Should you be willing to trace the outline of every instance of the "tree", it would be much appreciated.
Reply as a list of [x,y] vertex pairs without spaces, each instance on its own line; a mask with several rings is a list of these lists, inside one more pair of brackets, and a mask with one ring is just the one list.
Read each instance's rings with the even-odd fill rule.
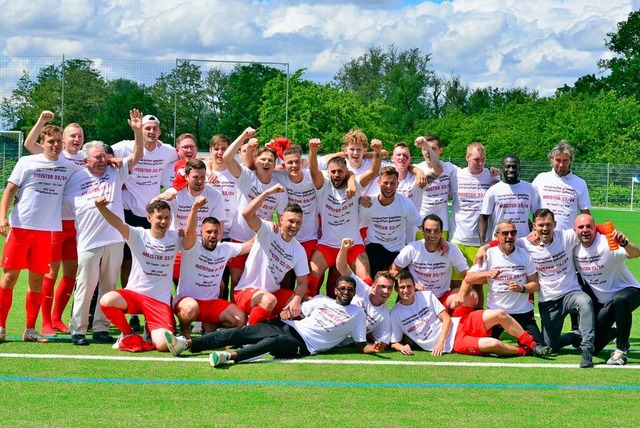
[[31,128],[43,110],[53,110],[62,126],[72,122],[80,123],[84,130],[85,138],[95,138],[95,118],[102,107],[107,95],[107,84],[100,74],[93,66],[93,62],[88,59],[71,59],[63,61],[60,65],[51,65],[43,68],[39,71],[35,80],[31,80],[29,74],[25,72],[18,82],[18,86],[12,93],[11,97],[4,99],[0,108],[0,115],[15,129],[19,129],[26,133]]
[[609,40],[604,44],[610,49],[613,54],[612,59],[603,59],[598,62],[598,65],[601,69],[610,71],[611,74],[605,78],[606,83],[621,96],[633,96],[640,97],[640,81],[637,76],[640,76],[640,11],[634,11],[629,14],[627,20],[617,23],[617,32],[612,32],[607,34]]

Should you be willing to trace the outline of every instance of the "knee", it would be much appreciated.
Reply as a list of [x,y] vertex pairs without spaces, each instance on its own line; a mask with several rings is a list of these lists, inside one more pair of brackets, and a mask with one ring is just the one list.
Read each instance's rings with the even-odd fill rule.
[[273,310],[277,302],[276,298],[273,294],[266,292],[261,295],[258,305],[265,309],[270,311]]
[[196,318],[199,312],[199,307],[197,302],[193,299],[189,298],[184,298],[186,299],[181,300],[178,306],[178,315],[181,320],[191,321]]
[[511,317],[504,309],[494,309],[495,313],[495,315],[494,315],[499,322],[500,323],[502,323],[504,321],[505,321]]
[[117,293],[112,291],[107,293],[102,296],[99,302],[100,306],[111,307],[109,306],[114,306],[116,299],[121,296]]

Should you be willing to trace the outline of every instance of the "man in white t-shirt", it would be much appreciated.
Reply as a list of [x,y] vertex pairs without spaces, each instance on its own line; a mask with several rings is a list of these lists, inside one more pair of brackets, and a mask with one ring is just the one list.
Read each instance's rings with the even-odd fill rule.
[[[229,171],[236,180],[236,184],[239,190],[238,213],[229,234],[232,242],[245,242],[255,236],[256,232],[247,223],[242,213],[243,209],[267,190],[278,183],[273,175],[276,159],[276,151],[267,147],[262,147],[256,150],[253,163],[256,170],[241,165],[236,161],[235,156],[245,140],[250,139],[249,146],[249,152],[253,151],[252,147],[257,145],[257,140],[253,139],[257,131],[251,128],[246,128],[243,132],[226,150],[223,157]],[[287,203],[287,193],[276,193],[262,199],[262,204],[257,207],[256,213],[259,218],[266,221],[272,221],[274,213],[280,217]],[[232,258],[228,263],[231,277],[231,291],[234,290],[247,266],[247,254]]]
[[[122,350],[150,350],[154,348],[159,351],[168,351],[164,336],[164,332],[172,332],[174,328],[173,312],[170,305],[173,285],[171,275],[176,254],[181,248],[181,239],[178,232],[170,230],[171,216],[170,208],[166,201],[156,199],[147,205],[147,219],[151,225],[150,229],[130,226],[119,217],[107,208],[108,201],[102,197],[95,200],[95,205],[107,222],[119,232],[131,248],[133,259],[132,269],[128,288],[108,292],[100,300],[100,307],[107,318],[122,332],[120,337],[114,346]],[[137,335],[127,321],[125,315],[131,313],[144,315],[153,346],[144,341],[141,336]],[[189,216],[197,216],[198,206],[194,206]]]
[[[527,236],[530,231],[530,215],[540,208],[540,200],[537,190],[529,183],[519,178],[521,168],[519,158],[514,155],[508,155],[502,158],[502,167],[503,177],[502,181],[490,187],[483,198],[478,227],[481,244],[485,244],[487,240],[487,231],[493,229],[498,222],[504,219],[513,221],[517,228],[518,236]],[[491,226],[489,222],[490,216],[492,221]]]
[[[74,223],[75,214],[73,208],[73,204],[62,202],[62,230],[52,232],[52,249],[50,271],[44,276],[42,291],[43,297],[41,309],[42,313],[42,326],[41,333],[45,336],[55,336],[55,332],[69,333],[69,328],[61,319],[75,286],[78,260],[76,234]],[[83,130],[78,123],[72,123],[63,128],[62,141],[63,149],[60,155],[81,168],[85,167],[81,150],[84,140]],[[51,122],[55,116],[53,112],[43,111],[38,120],[25,139],[24,146],[30,152],[34,154],[43,154],[43,147],[37,143],[39,133],[47,122]],[[57,288],[55,287],[60,268],[62,266],[62,278]]]
[[[234,301],[248,316],[248,324],[254,324],[265,321],[278,315],[283,311],[291,313],[293,317],[299,316],[302,301],[307,289],[308,262],[303,247],[295,238],[302,225],[303,210],[296,204],[287,204],[280,218],[280,225],[276,226],[273,222],[261,219],[257,213],[266,200],[276,194],[285,194],[285,189],[281,184],[277,184],[262,193],[244,208],[242,214],[248,226],[256,233],[255,242],[248,255],[246,267],[234,291]],[[297,285],[295,291],[281,288],[280,284],[286,273],[291,270],[295,272]]]
[[609,342],[612,324],[616,323],[616,348],[607,361],[607,365],[623,365],[627,363],[627,353],[630,347],[629,340],[632,325],[633,311],[640,306],[640,284],[629,270],[626,264],[627,259],[640,257],[640,249],[637,245],[630,242],[622,232],[614,230],[611,239],[616,241],[620,247],[612,252],[609,248],[609,243],[606,236],[596,233],[595,223],[590,214],[581,214],[576,217],[574,229],[580,240],[580,245],[576,247],[574,251],[575,263],[586,284],[590,287],[597,299],[594,303],[594,309],[596,314],[595,339],[595,353],[599,352]]
[[569,230],[573,228],[574,222],[578,214],[589,214],[591,206],[588,188],[585,181],[571,172],[571,165],[574,158],[575,150],[563,139],[547,154],[552,166],[552,171],[539,173],[532,183],[539,193],[542,207],[553,211],[558,230]]
[[[416,291],[414,281],[409,271],[402,271],[397,275],[395,287],[398,294],[398,301],[390,312],[392,323],[391,347],[405,355],[412,355],[415,346],[432,353],[436,357],[449,352],[471,355],[480,355],[495,354],[501,356],[522,356],[532,354],[537,357],[543,357],[549,354],[550,348],[538,344],[529,333],[523,330],[516,320],[501,309],[477,310],[473,307],[467,306],[455,310],[452,319],[446,309],[430,291]],[[519,346],[514,346],[503,342],[491,336],[493,327],[498,327],[518,339]]]
[[[489,287],[487,305],[487,309],[503,309],[517,321],[534,339],[539,344],[545,344],[542,334],[534,318],[533,305],[533,293],[540,289],[536,268],[529,254],[524,248],[516,247],[515,243],[518,232],[515,223],[511,220],[500,220],[495,228],[494,235],[498,242],[498,246],[487,250],[486,262],[482,266],[475,264],[469,269],[457,295],[455,296],[451,306],[455,308],[462,306],[464,298],[470,290],[472,284],[483,284],[487,283]],[[493,332],[493,336],[498,338],[503,331],[497,327]]]
[[336,300],[323,296],[317,296],[303,303],[301,307],[301,319],[288,318],[288,314],[283,314],[280,320],[273,320],[263,323],[253,324],[238,328],[219,330],[191,340],[166,334],[167,344],[173,355],[177,356],[187,349],[194,353],[226,346],[243,347],[235,351],[216,351],[210,355],[210,365],[215,367],[230,361],[238,362],[254,360],[269,352],[277,358],[297,358],[328,351],[337,346],[349,337],[353,338],[357,351],[368,354],[381,352],[380,343],[367,344],[366,339],[366,322],[365,315],[361,308],[351,304],[356,288],[354,279],[350,277],[340,277],[336,286]]
[[[378,174],[381,163],[382,141],[374,139],[370,144],[374,152],[374,158],[370,168],[356,180],[356,196],[348,196],[347,191],[348,170],[345,159],[338,157],[334,157],[329,160],[327,169],[328,177],[325,177],[318,167],[317,152],[321,145],[320,139],[312,139],[309,143],[309,169],[317,191],[318,203],[318,213],[320,217],[321,231],[321,237],[310,261],[311,273],[309,277],[308,295],[314,296],[318,294],[321,286],[321,281],[327,268],[335,265],[335,261],[343,238],[347,237],[353,239],[355,244],[350,249],[348,256],[348,262],[356,274],[366,282],[371,280],[369,270],[369,262],[359,230],[358,202],[363,190]],[[327,296],[332,294],[332,288],[327,284]]]
[[[200,231],[197,227],[198,217],[189,217],[191,223],[185,225],[184,232],[180,278],[173,307],[180,324],[180,332],[186,337],[190,337],[190,324],[195,321],[204,322],[207,330],[222,327],[227,328],[244,326],[246,322],[246,315],[238,306],[226,300],[220,299],[220,286],[223,273],[228,259],[249,251],[255,240],[242,243],[219,242],[223,226],[215,217],[206,217],[201,223]],[[199,212],[209,202],[202,196],[197,196],[194,202]]]
[[408,243],[413,241],[415,231],[421,224],[421,218],[419,212],[408,198],[396,193],[398,185],[398,172],[392,165],[382,168],[377,180],[379,194],[372,197],[365,197],[371,202],[367,206],[361,205],[359,214],[360,221],[367,229],[367,235],[364,241],[367,255],[370,263],[370,274],[373,278],[379,271],[388,270],[401,249]]
[[[455,176],[457,170],[456,166],[449,162],[443,162],[440,160],[443,150],[442,140],[436,134],[430,134],[423,137],[416,138],[415,145],[421,148],[423,156],[425,160],[416,166],[427,175],[436,174],[437,178],[427,185],[422,192],[421,203],[419,211],[422,218],[430,214],[434,214],[441,218],[444,224],[443,233],[444,238],[448,240],[449,221],[448,202],[450,190],[450,179]],[[417,236],[420,240],[422,236],[419,231]]]
[[[141,119],[141,113],[136,110],[131,110],[129,123],[134,132],[136,144],[134,152],[124,159],[121,167],[108,166],[104,142],[94,141],[85,144],[82,150],[86,167],[72,175],[65,188],[64,197],[74,204],[78,252],[78,269],[70,327],[73,345],[83,346],[90,345],[86,337],[92,296],[99,284],[98,299],[108,292],[115,290],[122,261],[124,241],[120,235],[103,217],[95,208],[95,200],[102,196],[108,201],[110,209],[120,218],[124,218],[121,187],[143,154]],[[109,334],[109,322],[100,309],[96,307],[92,326],[94,342],[111,343],[115,341]]]
[[[134,227],[150,228],[147,218],[146,207],[148,203],[160,193],[160,187],[169,188],[172,184],[170,175],[164,174],[165,171],[173,168],[173,164],[178,158],[176,151],[172,146],[160,143],[158,139],[161,135],[160,122],[156,116],[146,114],[142,119],[144,146],[144,152],[143,157],[133,169],[129,178],[123,187],[123,202],[125,222]],[[125,243],[121,273],[121,287],[126,288],[132,264],[132,258],[129,246]],[[112,145],[115,157],[125,158],[134,151],[134,141],[126,140]],[[138,318],[134,315],[131,319],[131,323],[136,332],[142,331]]]
[[[26,341],[37,342],[49,341],[37,332],[35,327],[42,300],[42,289],[44,275],[50,272],[51,248],[51,231],[62,231],[62,213],[63,189],[69,177],[78,169],[76,165],[60,156],[62,148],[62,129],[53,125],[48,125],[41,129],[40,142],[44,153],[20,158],[10,175],[0,203],[0,234],[6,237],[2,252],[2,263],[3,273],[0,282],[0,343],[6,339],[6,320],[13,301],[13,290],[22,269],[29,269],[28,290],[26,296],[26,328],[22,338]],[[13,201],[14,205],[9,218],[9,208]]]
[[[391,329],[389,310],[387,306],[387,301],[391,295],[394,285],[394,275],[387,271],[381,271],[377,272],[373,279],[373,284],[369,286],[353,273],[347,262],[347,254],[348,250],[353,244],[353,240],[348,238],[342,239],[342,244],[336,260],[336,267],[341,275],[353,278],[356,283],[356,295],[353,300],[352,303],[362,308],[366,314],[367,324],[367,334],[371,336],[367,338],[369,342],[379,342],[382,351],[389,346],[390,341]],[[345,345],[353,343],[350,339]]]
[[443,239],[442,235],[443,221],[435,214],[428,214],[422,222],[422,230],[424,234],[424,239],[407,244],[394,260],[391,271],[395,273],[408,269],[416,280],[419,290],[430,290],[446,307],[448,298],[458,292],[451,289],[451,279],[453,267],[464,277],[466,275],[468,268],[465,258],[456,246],[448,245],[446,252],[442,252]]
[[[489,188],[499,180],[489,169],[485,168],[486,153],[485,148],[481,143],[475,142],[468,145],[466,153],[467,167],[458,169],[455,175],[450,180],[450,192],[452,196],[452,215],[450,227],[450,238],[452,243],[459,248],[467,261],[467,265],[472,265],[480,244],[478,225],[483,198]],[[455,270],[451,279],[454,287],[459,287],[463,277]],[[480,305],[485,304],[482,286],[473,286],[478,296]]]

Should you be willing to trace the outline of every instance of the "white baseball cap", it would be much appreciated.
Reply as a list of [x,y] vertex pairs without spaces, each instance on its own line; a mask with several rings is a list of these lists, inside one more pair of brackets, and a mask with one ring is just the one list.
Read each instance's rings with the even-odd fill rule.
[[158,126],[160,125],[160,121],[159,120],[156,116],[152,115],[147,115],[142,118],[142,125],[144,125],[147,123],[151,122],[157,124]]

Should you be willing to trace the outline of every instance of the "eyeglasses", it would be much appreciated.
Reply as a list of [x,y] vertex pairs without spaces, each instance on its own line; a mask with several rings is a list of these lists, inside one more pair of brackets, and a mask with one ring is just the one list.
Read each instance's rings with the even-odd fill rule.
[[354,293],[356,288],[343,286],[339,286],[334,288],[336,288],[336,290],[343,292]]
[[180,149],[185,150],[196,150],[196,147],[194,146],[181,146]]
[[504,231],[496,232],[499,234],[503,236],[503,237],[512,236],[516,236],[517,234],[517,230],[512,230],[508,231]]

